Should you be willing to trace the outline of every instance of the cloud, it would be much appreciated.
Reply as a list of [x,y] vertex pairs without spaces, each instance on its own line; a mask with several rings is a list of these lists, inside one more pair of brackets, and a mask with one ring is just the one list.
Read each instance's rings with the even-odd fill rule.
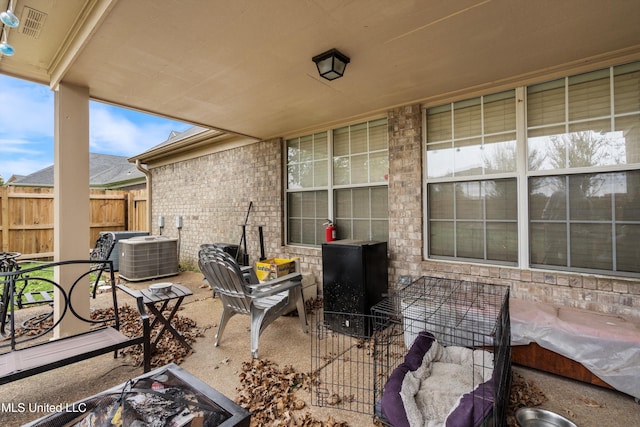
[[39,144],[34,140],[22,139],[0,138],[0,175],[5,181],[13,175],[28,175],[45,167],[50,166],[53,162],[53,143],[40,140]]
[[45,86],[36,84],[0,75],[0,138],[18,140],[28,140],[32,138],[53,138],[54,126],[54,94]]
[[14,154],[21,155],[35,155],[39,154],[39,150],[33,148],[30,141],[21,139],[6,139],[0,138],[0,151],[3,155],[3,157]]
[[[0,174],[5,181],[14,175],[28,175],[36,171],[38,171],[52,165],[51,161],[47,159],[38,159],[30,157],[23,157],[17,156],[7,161],[3,160],[2,163],[2,171]],[[4,171],[11,171],[5,175]]]
[[[53,164],[54,132],[54,93],[46,86],[0,75],[0,175],[6,180],[12,175],[27,175]],[[120,155],[129,157],[141,153],[166,140],[172,130],[185,131],[190,125],[97,102],[90,102],[90,151],[97,153]]]
[[92,152],[130,156],[139,154],[156,145],[166,140],[172,130],[185,131],[190,125],[184,124],[137,112],[109,106],[97,103],[92,103],[90,119],[90,146]]
[[45,86],[5,76],[0,75],[0,175],[6,180],[13,175],[26,175],[53,164],[54,110],[54,94]]

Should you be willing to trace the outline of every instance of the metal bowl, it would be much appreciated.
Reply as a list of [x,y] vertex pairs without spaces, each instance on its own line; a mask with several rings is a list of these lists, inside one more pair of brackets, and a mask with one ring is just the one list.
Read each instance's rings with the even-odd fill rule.
[[577,425],[563,416],[547,410],[535,408],[521,408],[516,411],[516,419],[520,427],[577,427]]
[[150,290],[152,294],[165,294],[171,291],[172,287],[172,283],[166,282],[162,282],[164,283],[158,283],[152,284],[149,286],[149,290]]

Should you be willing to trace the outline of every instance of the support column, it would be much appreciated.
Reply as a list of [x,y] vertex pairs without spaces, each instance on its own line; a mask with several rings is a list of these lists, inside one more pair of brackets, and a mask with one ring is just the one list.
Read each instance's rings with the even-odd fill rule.
[[423,228],[423,151],[422,144],[423,116],[422,107],[418,104],[399,107],[388,111],[389,155],[389,185],[388,189],[389,227],[390,287],[395,286],[401,275],[410,275],[415,278],[421,274],[422,270],[424,237]]
[[[88,88],[61,83],[55,94],[54,187],[54,261],[88,259],[89,255],[90,220],[89,203],[90,192],[89,173],[89,92]],[[61,323],[54,331],[54,337],[61,337],[87,330],[88,325],[80,321],[68,312]],[[55,276],[56,280],[68,293],[73,281],[84,269],[69,266],[57,269]],[[83,316],[89,316],[89,282],[87,281],[86,292],[76,289],[71,301],[75,310]],[[54,318],[58,319],[64,308],[64,302],[57,291],[54,295]]]

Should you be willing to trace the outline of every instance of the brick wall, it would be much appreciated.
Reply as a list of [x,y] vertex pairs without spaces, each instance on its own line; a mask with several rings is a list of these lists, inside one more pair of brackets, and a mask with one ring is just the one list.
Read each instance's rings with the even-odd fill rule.
[[640,319],[640,280],[593,275],[561,273],[538,270],[528,270],[476,264],[453,262],[423,261],[423,195],[422,172],[423,159],[422,140],[422,113],[419,104],[394,109],[388,113],[389,139],[389,233],[390,285],[396,284],[400,275],[409,275],[415,278],[425,275],[506,285],[511,287],[511,296],[525,300],[558,304],[601,312],[631,316]]
[[423,235],[422,208],[423,204],[422,193],[422,115],[420,105],[416,104],[395,109],[388,113],[389,145],[389,251],[390,279],[391,283],[396,283],[400,275],[410,275],[417,276],[422,269],[423,249],[422,241]]
[[175,226],[175,216],[183,216],[183,227],[180,233],[180,261],[182,266],[189,268],[197,265],[197,252],[200,244],[221,242],[239,244],[242,233],[240,225],[244,223],[250,201],[254,204],[248,218],[247,235],[248,250],[254,261],[259,255],[259,237],[258,226],[263,225],[266,254],[276,253],[282,245],[283,224],[281,220],[283,214],[281,160],[281,140],[277,139],[249,145],[151,169],[153,175],[152,190],[153,233],[158,234],[157,218],[160,214],[166,217],[163,235],[178,237],[178,231]]
[[[239,243],[243,223],[249,202],[254,201],[246,233],[251,263],[259,259],[258,225],[264,225],[266,257],[299,257],[303,272],[312,273],[320,287],[322,282],[321,248],[284,246],[284,221],[282,167],[282,142],[278,139],[236,148],[153,169],[153,233],[158,234],[157,215],[165,215],[165,234],[176,238],[175,216],[183,215],[184,226],[181,233],[181,265],[188,268],[197,266],[196,254],[200,244],[216,242]],[[389,278],[392,288],[402,274],[417,277],[426,275],[508,285],[514,297],[526,300],[547,302],[640,318],[640,280],[581,274],[572,274],[455,262],[423,261],[423,178],[422,114],[420,104],[398,107],[388,112],[389,146]]]

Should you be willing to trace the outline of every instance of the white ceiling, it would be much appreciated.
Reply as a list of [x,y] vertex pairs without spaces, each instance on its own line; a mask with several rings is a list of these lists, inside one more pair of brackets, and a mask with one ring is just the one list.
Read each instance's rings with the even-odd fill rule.
[[[452,1],[416,0],[17,0],[14,9],[20,18],[26,6],[47,14],[38,39],[24,34],[19,30],[10,30],[9,41],[17,51],[14,56],[0,58],[0,72],[48,84],[54,88],[61,81],[88,87],[92,98],[193,123],[263,139],[325,127],[338,122],[386,111],[390,107],[440,99],[534,79],[552,72],[604,61],[640,58],[640,0],[458,0]],[[330,82],[319,77],[311,57],[335,46],[352,59],[343,78]]]

